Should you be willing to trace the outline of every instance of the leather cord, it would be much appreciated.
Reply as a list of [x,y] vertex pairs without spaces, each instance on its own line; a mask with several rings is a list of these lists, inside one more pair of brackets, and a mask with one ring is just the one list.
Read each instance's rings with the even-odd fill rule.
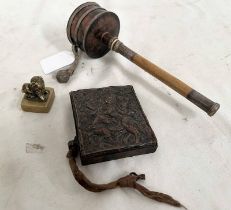
[[174,199],[170,196],[159,192],[151,191],[146,188],[138,183],[137,182],[138,180],[142,180],[146,179],[144,174],[137,175],[137,174],[133,172],[126,176],[122,177],[115,181],[110,182],[106,184],[96,184],[90,181],[85,175],[79,168],[76,163],[76,158],[78,154],[77,150],[71,147],[70,146],[68,154],[67,152],[67,157],[69,160],[69,164],[74,177],[77,182],[83,187],[87,190],[93,192],[101,192],[105,190],[113,189],[119,187],[123,188],[124,187],[130,188],[134,188],[145,196],[153,200],[171,205],[171,206],[180,207],[187,209],[181,203]]

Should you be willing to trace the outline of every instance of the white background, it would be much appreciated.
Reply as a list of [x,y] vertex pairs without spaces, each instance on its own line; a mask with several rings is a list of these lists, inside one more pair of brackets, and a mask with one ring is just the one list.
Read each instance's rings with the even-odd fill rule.
[[[67,84],[59,84],[53,75],[44,75],[39,64],[40,60],[61,51],[71,49],[65,30],[67,21],[73,10],[84,1],[58,0],[0,0],[0,7],[0,117],[0,209],[15,210],[64,210],[74,209],[115,210],[126,209],[159,210],[176,209],[170,206],[147,199],[137,192],[127,189],[118,189],[96,194],[87,191],[75,182],[66,159],[67,142],[75,136],[74,124],[69,96],[71,90],[129,84],[133,85],[146,115],[158,139],[159,146],[156,153],[80,167],[92,181],[108,182],[133,171],[146,174],[146,180],[142,183],[148,188],[170,194],[191,210],[231,210],[231,166],[230,162],[231,150],[231,0],[162,0],[148,1],[102,0],[97,2],[103,7],[116,13],[120,17],[121,25],[120,39],[133,49],[178,77],[206,96],[221,104],[219,112],[212,118],[157,80],[149,75],[121,56],[111,52],[101,59],[93,60],[83,55],[76,72]],[[42,75],[47,85],[55,89],[56,96],[52,109],[49,114],[24,113],[20,107],[22,95],[20,87],[34,75]],[[26,143],[40,144],[46,148],[40,153],[26,153]]]

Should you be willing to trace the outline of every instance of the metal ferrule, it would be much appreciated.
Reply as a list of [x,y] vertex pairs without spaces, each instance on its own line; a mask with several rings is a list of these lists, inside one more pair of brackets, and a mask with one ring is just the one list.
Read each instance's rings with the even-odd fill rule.
[[220,107],[220,105],[219,104],[212,101],[206,97],[195,90],[192,90],[188,95],[186,98],[200,108],[206,112],[209,116],[213,116],[218,110]]

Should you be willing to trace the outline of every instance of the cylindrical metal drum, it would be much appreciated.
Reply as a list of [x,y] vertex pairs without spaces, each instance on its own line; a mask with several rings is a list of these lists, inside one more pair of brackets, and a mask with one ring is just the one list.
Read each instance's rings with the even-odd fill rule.
[[119,33],[120,25],[118,16],[114,13],[106,10],[101,7],[96,3],[92,2],[88,2],[81,5],[74,11],[69,19],[67,26],[67,35],[70,42],[75,46],[86,52],[88,56],[94,58],[98,58],[103,56],[110,50],[107,45],[103,44],[100,39],[101,36],[104,32],[108,32],[112,35],[117,37]]

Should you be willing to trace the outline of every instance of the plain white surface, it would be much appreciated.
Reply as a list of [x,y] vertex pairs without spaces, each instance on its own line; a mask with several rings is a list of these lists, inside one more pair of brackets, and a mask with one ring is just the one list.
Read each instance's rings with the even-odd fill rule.
[[[0,59],[1,63],[0,78],[1,82],[0,95],[0,134],[0,209],[15,210],[30,210],[85,209],[104,210],[141,209],[145,210],[154,209],[159,210],[176,209],[167,205],[152,201],[129,189],[118,189],[96,194],[87,191],[75,182],[66,159],[67,142],[75,136],[74,125],[68,91],[80,89],[129,84],[133,85],[149,121],[157,136],[159,147],[155,153],[92,165],[80,168],[94,181],[99,180],[103,183],[115,179],[132,171],[146,174],[146,180],[142,183],[151,189],[169,194],[183,203],[189,210],[231,210],[231,166],[230,162],[231,152],[231,31],[231,0],[188,0],[122,1],[102,0],[97,2],[103,7],[116,13],[121,21],[120,39],[130,47],[184,81],[213,100],[221,104],[221,108],[217,114],[211,118],[182,97],[119,55],[111,52],[99,60],[92,60],[83,55],[76,72],[67,84],[58,84],[54,75],[43,75],[39,61],[58,52],[71,49],[65,30],[67,20],[74,9],[85,1],[57,0],[1,0],[0,5]],[[22,84],[29,81],[33,75],[42,75],[47,85],[55,89],[56,97],[52,108],[49,114],[24,113],[20,108]],[[26,143],[44,145],[44,150],[39,153],[26,153]]]
[[61,69],[65,67],[66,67],[74,62],[74,56],[72,52],[73,51],[63,51],[58,53],[57,53],[53,55],[43,59],[40,62],[40,64],[42,68],[44,73],[47,74],[48,74]]

